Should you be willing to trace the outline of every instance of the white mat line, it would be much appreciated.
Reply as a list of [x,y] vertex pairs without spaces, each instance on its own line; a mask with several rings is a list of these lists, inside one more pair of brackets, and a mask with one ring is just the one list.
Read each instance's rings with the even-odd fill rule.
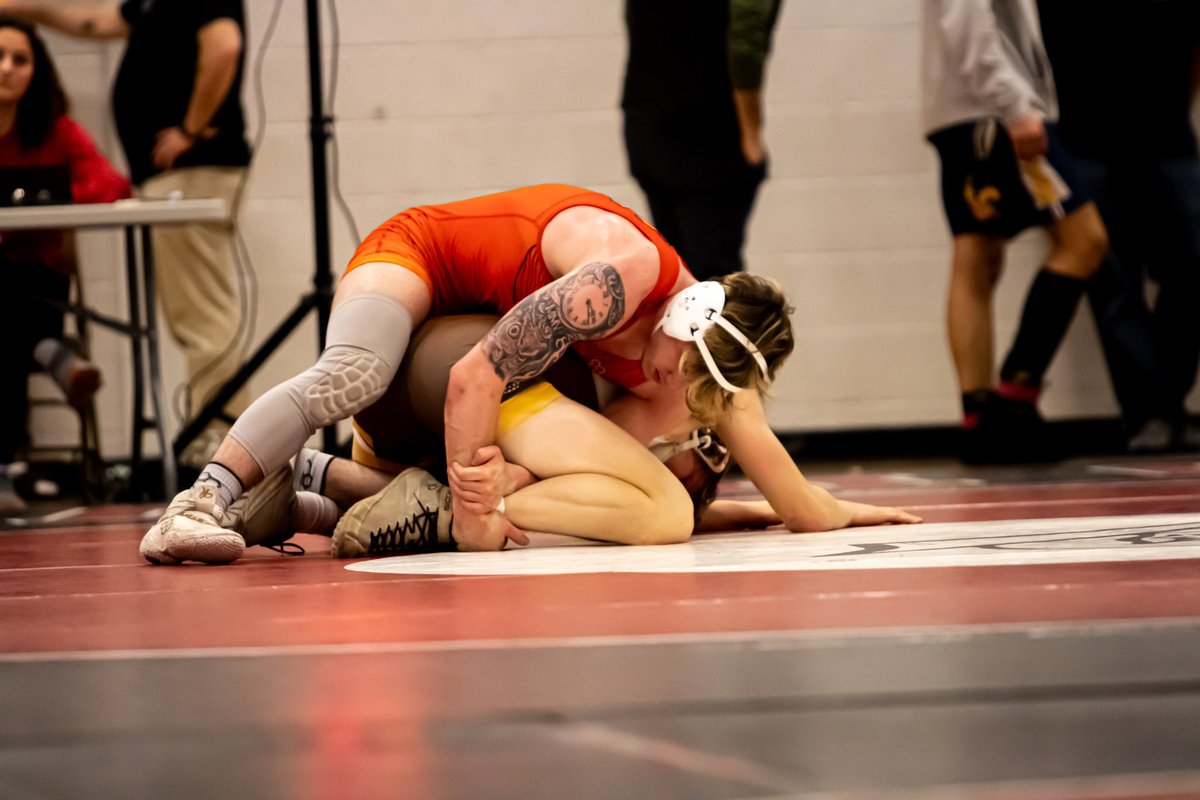
[[509,576],[632,573],[797,572],[819,570],[875,569],[911,569],[1160,560],[1165,559],[1200,559],[1200,513],[1175,513],[943,522],[920,525],[863,527],[811,534],[793,534],[777,529],[755,532],[732,532],[696,536],[687,542],[662,546],[579,548],[533,547],[507,552],[411,554],[355,562],[346,566],[349,571],[397,575]]
[[[1078,498],[1054,500],[1005,501],[969,503],[930,504],[902,504],[905,508],[934,509],[942,510],[951,509],[992,508],[998,507],[1009,508],[1017,508],[1033,506],[1046,507],[1142,502],[1176,501],[1189,499],[1187,495],[1142,495],[1135,497]],[[1032,521],[1015,519],[1011,522]],[[1183,514],[1196,513],[1194,512],[1176,512]],[[1107,514],[1098,514],[1097,516],[1110,516]]]
[[795,791],[802,783],[800,777],[779,772],[749,760],[725,754],[700,750],[666,739],[622,731],[610,726],[588,722],[569,722],[549,728],[549,736],[569,745],[603,751],[630,759],[725,781],[738,783],[773,792]]
[[870,640],[898,640],[910,645],[961,641],[991,635],[1020,635],[1033,640],[1068,637],[1107,636],[1156,630],[1200,628],[1200,616],[1112,620],[992,623],[953,625],[721,632],[451,640],[402,642],[139,649],[96,651],[54,651],[19,653],[0,653],[0,664],[87,661],[167,660],[385,654],[534,649],[583,649],[609,647],[644,647],[693,644],[750,645],[759,649],[810,648]]

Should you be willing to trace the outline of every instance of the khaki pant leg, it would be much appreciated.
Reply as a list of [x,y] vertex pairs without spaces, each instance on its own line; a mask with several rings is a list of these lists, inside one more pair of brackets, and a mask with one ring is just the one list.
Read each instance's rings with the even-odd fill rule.
[[[193,415],[240,367],[239,348],[233,346],[244,311],[238,281],[234,225],[237,189],[246,169],[234,167],[188,167],[153,177],[144,182],[140,193],[147,199],[166,199],[176,193],[184,198],[222,198],[230,209],[228,221],[156,226],[152,231],[158,295],[169,330],[185,354],[190,388],[189,396]],[[227,413],[235,417],[246,408],[248,393],[243,389],[226,406]],[[214,427],[223,435],[228,426],[217,422]]]

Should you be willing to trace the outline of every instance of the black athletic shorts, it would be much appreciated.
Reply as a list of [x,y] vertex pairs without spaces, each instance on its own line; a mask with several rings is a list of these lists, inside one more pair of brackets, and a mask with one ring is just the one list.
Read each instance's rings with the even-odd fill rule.
[[944,210],[953,234],[987,234],[1010,238],[1030,227],[1043,226],[1074,211],[1089,201],[1071,160],[1052,124],[1046,123],[1048,150],[1044,156],[1021,163],[1016,157],[1005,126],[995,119],[982,119],[941,129],[929,134],[928,139],[938,152],[941,163],[941,185]]

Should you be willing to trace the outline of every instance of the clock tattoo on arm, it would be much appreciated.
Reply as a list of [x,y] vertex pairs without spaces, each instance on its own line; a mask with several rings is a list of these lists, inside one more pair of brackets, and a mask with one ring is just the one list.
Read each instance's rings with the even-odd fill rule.
[[616,268],[605,262],[594,262],[565,275],[520,301],[496,324],[483,341],[484,352],[496,373],[505,383],[505,393],[513,391],[524,382],[543,373],[573,342],[603,337],[620,326],[625,313],[625,289]]

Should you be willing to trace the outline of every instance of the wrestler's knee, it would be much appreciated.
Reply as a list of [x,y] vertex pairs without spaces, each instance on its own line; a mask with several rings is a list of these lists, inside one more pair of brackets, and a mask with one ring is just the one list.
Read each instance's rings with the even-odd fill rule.
[[688,540],[692,534],[694,522],[691,498],[681,484],[671,476],[671,480],[656,487],[649,493],[647,498],[650,507],[638,523],[638,532],[631,544],[646,545],[656,545],[680,543]]
[[369,349],[352,345],[340,344],[327,347],[316,365],[290,382],[289,388],[314,430],[350,416],[368,407],[384,394],[395,372],[395,366]]
[[383,394],[394,373],[394,368],[387,360],[368,350],[350,345],[334,345],[327,348],[313,367],[266,392],[239,417],[230,432],[246,449],[265,475],[279,467],[295,454],[314,431],[348,417],[369,405]]

